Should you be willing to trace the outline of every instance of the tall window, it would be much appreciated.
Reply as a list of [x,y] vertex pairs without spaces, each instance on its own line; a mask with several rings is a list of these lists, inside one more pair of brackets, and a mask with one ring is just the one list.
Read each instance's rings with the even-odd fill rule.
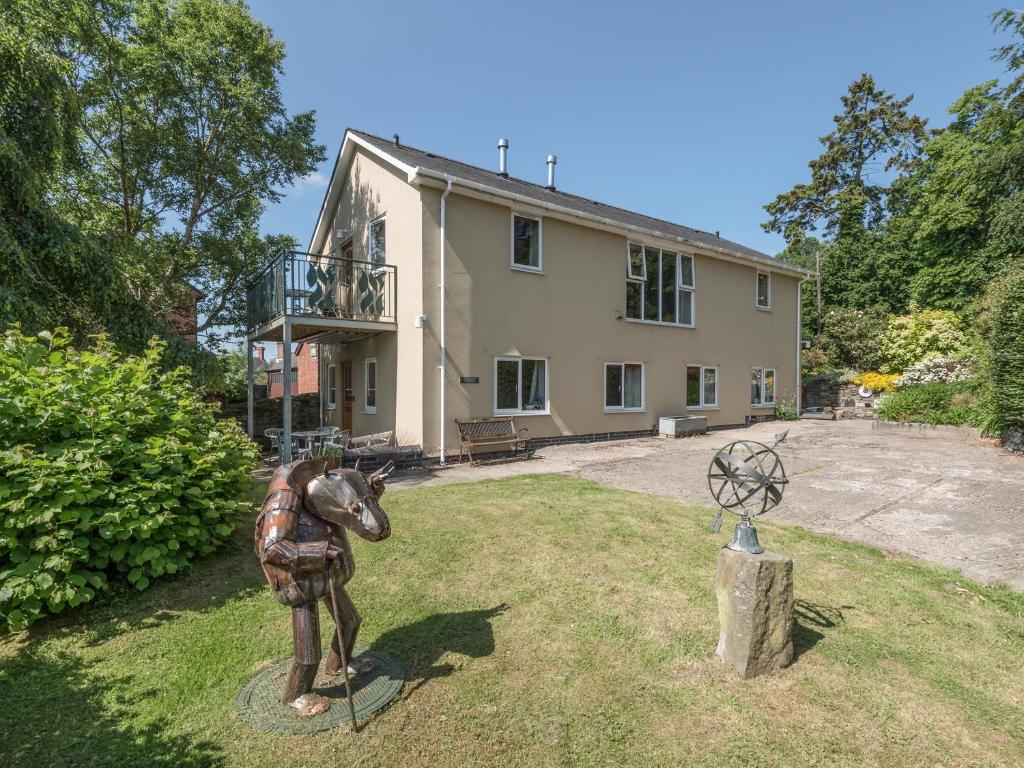
[[377,362],[375,358],[370,358],[364,361],[364,412],[369,413],[376,413],[377,407]]
[[770,406],[775,404],[776,393],[775,380],[775,369],[769,368],[753,368],[751,374],[751,404],[757,406]]
[[757,271],[756,294],[756,305],[758,308],[767,309],[771,307],[771,275],[768,273]]
[[371,223],[369,229],[368,260],[373,263],[382,264],[386,263],[386,236],[385,219],[381,217]]
[[627,319],[689,326],[693,326],[694,265],[692,256],[628,242],[627,249],[627,274],[626,289]]
[[326,395],[326,408],[331,409],[336,408],[337,374],[337,366],[332,364],[327,367]]
[[605,397],[604,406],[606,411],[641,411],[644,407],[644,365],[640,363],[605,363]]
[[500,357],[495,360],[495,415],[543,413],[548,411],[547,392],[547,360],[539,358],[524,358]]
[[686,369],[686,403],[688,408],[706,408],[718,406],[717,395],[718,370],[716,366],[688,365]]
[[512,245],[511,264],[513,268],[541,271],[542,266],[541,229],[541,220],[514,214],[512,214]]

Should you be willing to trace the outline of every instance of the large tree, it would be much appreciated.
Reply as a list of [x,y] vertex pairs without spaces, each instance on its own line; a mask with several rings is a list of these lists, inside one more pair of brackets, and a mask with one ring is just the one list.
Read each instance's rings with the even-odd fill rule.
[[189,282],[204,293],[199,331],[213,341],[219,327],[232,330],[242,322],[241,287],[280,249],[295,246],[290,237],[260,237],[257,222],[267,202],[276,202],[297,179],[312,172],[324,158],[324,148],[314,141],[314,113],[289,114],[283,105],[279,83],[285,51],[268,28],[253,19],[244,3],[227,0],[96,0],[91,12],[83,15],[80,37],[67,53],[75,63],[75,86],[81,100],[81,162],[68,166],[67,182],[60,187],[61,208],[86,231],[113,235],[123,241],[123,266],[135,295],[148,304],[159,317],[174,313]]

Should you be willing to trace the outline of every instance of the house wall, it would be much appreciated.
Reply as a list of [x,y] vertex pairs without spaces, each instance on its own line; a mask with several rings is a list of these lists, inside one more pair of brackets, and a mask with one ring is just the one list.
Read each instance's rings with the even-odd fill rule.
[[[750,371],[753,366],[776,368],[776,399],[794,399],[796,388],[798,279],[783,273],[773,273],[771,312],[755,308],[756,267],[719,259],[667,239],[635,238],[634,242],[695,254],[695,328],[650,325],[624,320],[627,237],[544,216],[542,210],[517,206],[518,212],[543,218],[543,275],[510,270],[511,207],[452,193],[447,199],[447,375],[445,442],[450,451],[459,445],[452,419],[492,416],[494,409],[494,357],[513,355],[548,358],[550,414],[516,416],[530,438],[654,428],[659,416],[696,413],[707,417],[710,426],[744,423],[748,416],[772,416],[773,407],[753,407],[750,402]],[[424,310],[429,318],[424,338],[423,379],[424,450],[436,454],[440,439],[437,410],[438,394],[437,273],[439,191],[423,190]],[[641,412],[604,412],[604,362],[645,362],[645,409]],[[712,409],[685,408],[685,368],[688,363],[719,366],[718,408]],[[462,376],[479,376],[479,384],[461,384]]]
[[[323,345],[325,366],[347,360],[353,361],[353,435],[395,430],[399,443],[422,444],[422,408],[423,332],[414,327],[415,316],[422,313],[422,208],[418,190],[408,184],[404,175],[379,162],[360,149],[355,154],[340,195],[323,253],[332,252],[336,230],[349,230],[353,243],[353,258],[367,261],[369,224],[381,215],[385,215],[385,250],[387,263],[396,265],[396,332],[385,332],[360,341],[343,344]],[[366,412],[364,396],[364,362],[369,357],[376,357],[378,377],[376,414]],[[339,368],[337,408],[325,412],[325,422],[340,426],[342,398]]]
[[[298,344],[292,356],[293,374],[297,378],[292,384],[291,390],[293,395],[315,393],[319,391],[318,359],[313,354],[313,346],[309,344]],[[268,398],[274,398],[283,397],[283,382],[276,381],[268,383]],[[277,346],[278,366],[283,358],[283,346],[279,341]],[[280,375],[280,368],[272,372]]]

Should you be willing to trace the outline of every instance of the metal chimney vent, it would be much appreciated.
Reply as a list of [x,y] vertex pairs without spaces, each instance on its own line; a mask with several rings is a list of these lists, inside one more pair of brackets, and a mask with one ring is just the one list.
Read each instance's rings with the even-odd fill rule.
[[499,175],[508,178],[507,165],[507,152],[509,145],[509,140],[506,138],[500,138],[498,141],[497,146],[499,150]]
[[548,168],[548,175],[546,189],[554,191],[555,189],[555,182],[554,178],[555,170],[555,166],[557,162],[557,157],[553,154],[548,154],[546,160]]

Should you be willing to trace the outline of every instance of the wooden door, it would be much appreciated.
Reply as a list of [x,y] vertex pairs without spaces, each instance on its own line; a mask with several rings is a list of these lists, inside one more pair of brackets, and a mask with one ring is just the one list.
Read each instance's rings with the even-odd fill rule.
[[340,363],[341,373],[342,396],[341,413],[341,429],[350,431],[352,428],[352,410],[354,398],[353,385],[353,368],[352,361],[345,361]]

